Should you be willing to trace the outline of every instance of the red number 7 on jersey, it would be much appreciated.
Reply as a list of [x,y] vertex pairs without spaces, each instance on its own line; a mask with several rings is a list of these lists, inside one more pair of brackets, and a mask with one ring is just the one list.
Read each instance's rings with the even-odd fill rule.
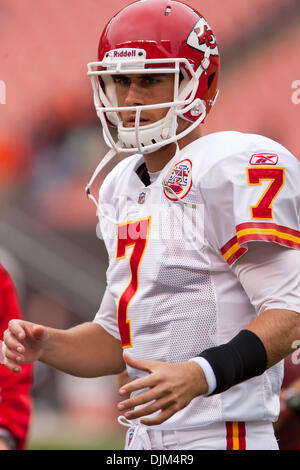
[[122,224],[119,225],[118,230],[117,251],[116,258],[118,260],[125,259],[127,248],[133,248],[130,256],[129,263],[131,274],[131,280],[121,296],[118,305],[118,324],[123,348],[132,347],[131,336],[131,330],[130,321],[127,317],[127,313],[129,304],[136,293],[138,288],[138,273],[140,264],[146,248],[149,233],[150,223],[150,217]]
[[270,180],[270,183],[260,199],[256,206],[250,206],[252,219],[273,219],[273,213],[272,204],[274,200],[278,194],[284,184],[285,168],[279,167],[274,168],[266,167],[253,167],[251,168],[247,168],[248,184],[251,185],[260,185],[263,180]]

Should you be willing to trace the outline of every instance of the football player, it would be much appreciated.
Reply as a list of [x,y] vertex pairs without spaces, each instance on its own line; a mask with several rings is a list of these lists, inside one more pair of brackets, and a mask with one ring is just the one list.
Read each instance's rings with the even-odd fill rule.
[[[26,448],[31,416],[32,402],[32,398],[31,394],[33,382],[33,377],[32,364],[28,364],[24,365],[20,374],[14,374],[2,365],[2,353],[1,349],[2,343],[0,340],[0,443],[0,450],[23,450]],[[0,335],[2,336],[9,320],[23,318],[14,285],[10,276],[1,264],[0,266]]]
[[[121,387],[120,422],[129,428],[126,449],[278,449],[272,423],[277,419],[279,411],[279,394],[283,370],[282,359],[292,352],[296,341],[300,338],[300,226],[299,162],[285,147],[265,137],[234,132],[223,132],[202,136],[200,127],[215,103],[218,94],[219,50],[215,35],[204,17],[192,8],[175,0],[142,0],[129,5],[114,16],[105,28],[100,39],[98,61],[89,64],[88,73],[92,81],[96,110],[102,124],[104,139],[111,148],[100,163],[87,187],[87,194],[96,203],[103,237],[109,256],[106,293],[94,321],[63,331],[13,320],[5,333],[7,367],[18,372],[23,363],[37,359],[74,375],[89,376],[124,373],[125,364],[130,381]],[[130,154],[107,175],[100,189],[99,198],[92,195],[91,186],[99,173],[120,151]]]

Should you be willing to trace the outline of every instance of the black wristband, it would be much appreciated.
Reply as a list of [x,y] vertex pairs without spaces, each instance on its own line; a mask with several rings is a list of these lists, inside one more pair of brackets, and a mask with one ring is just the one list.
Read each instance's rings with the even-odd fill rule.
[[210,348],[202,352],[199,356],[205,358],[211,366],[215,374],[217,386],[215,390],[209,395],[214,395],[225,391],[233,386],[251,378],[262,374],[266,370],[267,364],[267,355],[264,345],[258,336],[254,333],[248,330],[241,330],[232,340],[225,344],[215,347]]

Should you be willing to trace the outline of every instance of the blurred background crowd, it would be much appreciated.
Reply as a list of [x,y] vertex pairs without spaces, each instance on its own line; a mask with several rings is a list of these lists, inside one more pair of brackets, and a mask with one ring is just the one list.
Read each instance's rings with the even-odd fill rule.
[[[65,328],[94,318],[104,291],[107,260],[103,244],[96,235],[97,222],[94,205],[86,198],[84,189],[99,161],[107,151],[93,105],[91,85],[86,73],[88,62],[96,59],[99,35],[109,18],[120,9],[133,2],[129,0],[41,0],[0,0],[0,83],[4,84],[0,107],[0,260],[14,279],[26,319],[54,327]],[[212,27],[218,40],[221,54],[221,77],[219,98],[203,129],[204,134],[225,130],[233,130],[262,134],[280,142],[300,159],[299,119],[300,115],[300,35],[300,0],[188,0],[189,4],[201,12]],[[74,379],[37,362],[35,366],[34,407],[29,446],[64,445],[68,447],[121,448],[124,433],[116,421],[117,414],[115,404],[118,399],[115,379],[111,377],[96,379]]]

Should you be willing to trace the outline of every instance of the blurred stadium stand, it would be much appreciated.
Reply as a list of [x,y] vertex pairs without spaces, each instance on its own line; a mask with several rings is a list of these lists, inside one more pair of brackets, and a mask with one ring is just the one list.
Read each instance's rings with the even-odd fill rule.
[[[16,264],[22,272],[20,290],[26,318],[56,327],[67,327],[79,322],[93,319],[105,287],[106,254],[103,245],[96,236],[97,221],[93,204],[85,198],[84,188],[99,160],[106,151],[99,123],[95,115],[86,64],[96,58],[99,34],[111,15],[132,2],[127,0],[113,0],[106,2],[99,0],[0,0],[0,79],[6,83],[6,105],[0,104],[0,261],[13,270]],[[300,0],[225,0],[192,0],[187,2],[205,16],[215,32],[221,49],[222,67],[219,98],[203,129],[204,134],[224,130],[233,130],[263,134],[281,142],[298,157],[300,140],[298,126],[300,114],[300,106],[292,102],[292,83],[300,78],[299,62],[300,52]],[[60,395],[65,397],[51,402],[51,396],[65,388],[54,385],[53,378],[42,380],[44,368],[39,366],[39,379],[36,388],[37,407],[41,402],[56,407],[66,402],[66,391]],[[2,256],[5,250],[10,256]]]
[[211,118],[204,132],[210,132],[232,128],[239,131],[262,134],[280,142],[299,158],[299,128],[300,106],[295,105],[292,101],[293,90],[292,85],[293,81],[300,77],[299,63],[297,57],[300,57],[300,34],[299,21],[292,24],[291,28],[285,31],[284,35],[276,35],[272,40],[268,40],[260,45],[259,49],[246,60],[241,59],[240,63],[235,62],[235,66],[227,71],[223,80],[221,93]]

